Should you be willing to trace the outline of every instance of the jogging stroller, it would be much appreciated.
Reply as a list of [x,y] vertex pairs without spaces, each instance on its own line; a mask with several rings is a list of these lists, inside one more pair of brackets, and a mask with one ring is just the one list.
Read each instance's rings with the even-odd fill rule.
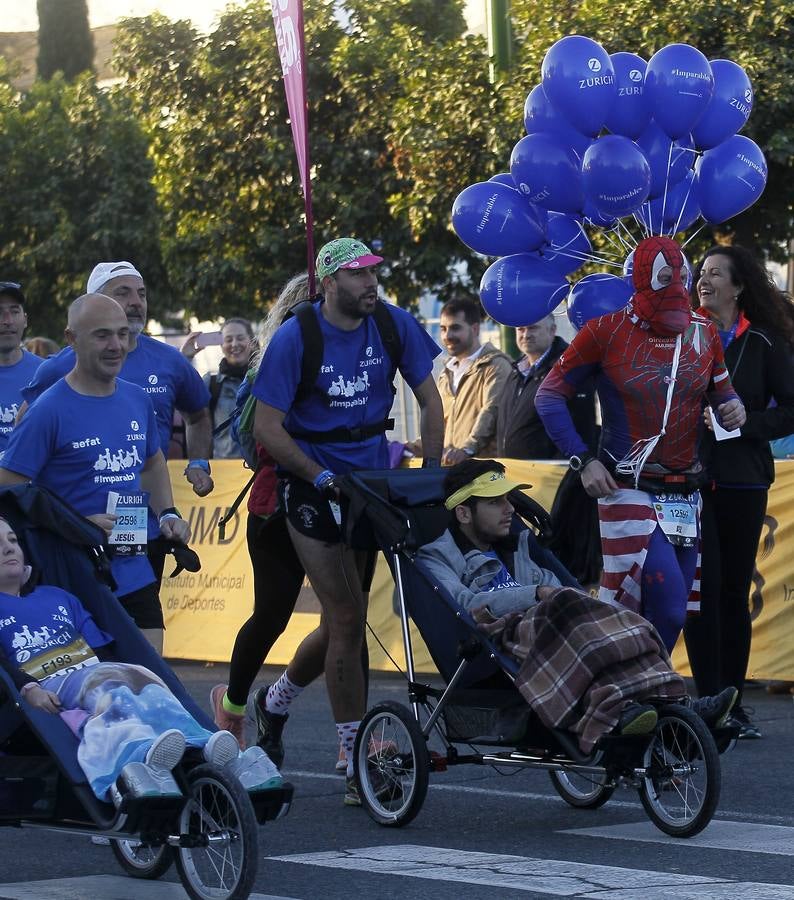
[[[0,824],[108,837],[113,854],[128,875],[151,880],[163,875],[175,859],[179,876],[189,896],[200,900],[248,897],[256,877],[258,825],[287,813],[293,790],[290,785],[248,792],[238,779],[224,770],[205,763],[200,751],[189,749],[173,773],[183,797],[124,797],[120,807],[96,799],[77,760],[78,740],[60,717],[35,710],[21,698],[8,675],[0,669]],[[44,489],[21,485],[0,491],[0,516],[7,519],[17,534],[28,562],[32,565],[34,583],[58,585],[76,595],[102,629],[116,637],[114,649],[120,659],[146,666],[161,678],[188,711],[203,727],[213,732],[217,728],[192,699],[172,671],[154,651],[115,598],[108,585],[109,567],[102,548],[103,532]]]
[[[682,705],[666,701],[657,703],[658,725],[649,736],[603,736],[590,754],[584,755],[572,733],[545,727],[537,718],[513,684],[521,664],[495,646],[443,587],[434,584],[415,559],[417,549],[441,535],[450,520],[443,503],[443,470],[402,469],[351,473],[342,482],[349,505],[349,540],[357,544],[368,531],[386,556],[395,579],[406,662],[409,706],[393,702],[381,702],[366,713],[357,736],[354,759],[362,803],[375,821],[384,826],[404,826],[416,816],[425,800],[430,775],[459,764],[498,765],[499,769],[531,768],[547,770],[558,794],[573,807],[595,809],[606,803],[619,785],[636,789],[647,815],[660,830],[677,837],[693,837],[709,823],[718,803],[721,779],[719,752],[728,748],[734,735],[730,728],[712,732],[697,714]],[[550,529],[549,515],[532,499],[516,490],[509,495],[517,513],[515,528],[533,528],[529,537],[532,559],[556,574],[564,586],[579,587],[574,578],[539,541]],[[419,682],[415,676],[408,617],[415,623],[446,686],[442,691]]]

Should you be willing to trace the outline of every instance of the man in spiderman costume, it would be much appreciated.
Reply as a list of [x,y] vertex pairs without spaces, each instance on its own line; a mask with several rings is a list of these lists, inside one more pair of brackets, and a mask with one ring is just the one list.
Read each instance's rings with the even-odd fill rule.
[[[693,312],[681,277],[685,259],[677,242],[665,237],[649,237],[636,247],[633,266],[634,295],[624,310],[589,321],[558,360],[536,395],[536,408],[550,437],[580,475],[587,494],[598,499],[604,569],[599,596],[607,602],[617,602],[642,614],[656,626],[668,650],[673,649],[688,611],[698,611],[699,601],[700,465],[697,454],[704,401],[709,403],[723,429],[731,431],[745,423],[745,410],[730,382],[718,333],[712,322]],[[579,386],[594,377],[602,412],[602,433],[597,457],[590,455],[582,438],[577,434],[566,405]]]

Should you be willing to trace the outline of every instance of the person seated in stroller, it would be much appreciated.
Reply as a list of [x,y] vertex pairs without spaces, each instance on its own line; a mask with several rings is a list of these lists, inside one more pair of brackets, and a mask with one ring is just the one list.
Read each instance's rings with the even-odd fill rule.
[[504,465],[493,460],[469,459],[451,468],[444,480],[445,507],[453,514],[451,525],[439,538],[420,549],[416,558],[425,571],[456,600],[504,650],[522,662],[515,685],[544,725],[573,732],[583,753],[589,753],[605,734],[636,735],[653,732],[658,716],[651,699],[683,700],[711,727],[722,727],[737,696],[733,687],[714,697],[688,700],[683,679],[673,669],[663,642],[653,625],[638,614],[620,606],[601,601],[579,589],[562,585],[556,574],[534,561],[529,547],[541,561],[544,553],[526,528],[517,535],[512,532],[514,508],[507,495],[515,489],[531,487],[507,478]]
[[75,595],[52,585],[40,585],[23,595],[23,587],[31,575],[15,532],[6,520],[0,518],[0,660],[24,699],[34,709],[61,716],[80,741],[76,756],[96,797],[119,806],[124,792],[139,796],[166,796],[182,794],[172,774],[188,746],[200,749],[206,761],[219,767],[229,765],[247,788],[273,787],[282,782],[278,771],[262,750],[256,746],[241,754],[237,740],[227,731],[208,732],[190,715],[157,675],[145,667],[114,659],[114,637],[100,629]]

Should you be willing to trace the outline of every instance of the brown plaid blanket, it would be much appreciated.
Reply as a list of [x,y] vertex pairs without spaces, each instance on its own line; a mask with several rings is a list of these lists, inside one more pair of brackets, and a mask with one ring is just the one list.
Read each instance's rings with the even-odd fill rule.
[[549,597],[522,613],[514,613],[495,619],[483,608],[474,613],[479,628],[487,632],[505,651],[523,661],[515,684],[545,726],[568,729],[576,735],[583,752],[589,752],[601,736],[615,728],[622,708],[628,700],[642,701],[650,697],[678,698],[687,694],[683,679],[672,670],[669,656],[655,628],[643,617],[625,608],[609,605],[573,588],[558,588]]

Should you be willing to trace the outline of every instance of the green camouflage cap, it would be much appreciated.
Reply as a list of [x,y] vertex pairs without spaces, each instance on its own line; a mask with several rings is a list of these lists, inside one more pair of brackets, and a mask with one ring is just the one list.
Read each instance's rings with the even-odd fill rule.
[[320,280],[327,276],[332,275],[340,268],[348,269],[365,267],[375,265],[383,261],[382,257],[373,254],[369,248],[361,241],[351,238],[341,238],[329,242],[320,249],[316,261],[316,273]]

